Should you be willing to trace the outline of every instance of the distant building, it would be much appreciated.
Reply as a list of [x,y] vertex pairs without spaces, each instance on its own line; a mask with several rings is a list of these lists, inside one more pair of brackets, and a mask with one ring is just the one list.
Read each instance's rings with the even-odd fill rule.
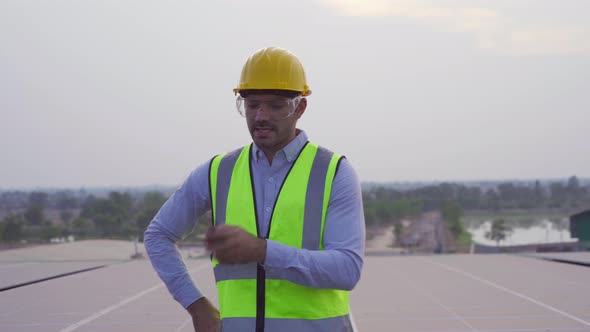
[[590,210],[587,210],[570,216],[570,232],[572,238],[577,238],[581,242],[590,243]]

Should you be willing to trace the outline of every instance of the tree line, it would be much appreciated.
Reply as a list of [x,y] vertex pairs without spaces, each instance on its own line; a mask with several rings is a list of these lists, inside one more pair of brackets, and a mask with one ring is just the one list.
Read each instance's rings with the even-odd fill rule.
[[[82,198],[74,196],[71,192],[62,192],[51,194],[43,192],[33,192],[27,194],[28,198],[24,205],[20,199],[18,205],[9,210],[4,210],[6,215],[0,222],[0,241],[9,243],[24,240],[32,242],[43,242],[57,238],[67,238],[72,236],[78,239],[82,238],[102,238],[121,239],[142,238],[144,230],[167,198],[163,193],[157,191],[147,192],[142,195],[135,196],[125,192],[112,191],[105,197],[96,197],[90,194]],[[14,200],[15,195],[22,199],[21,193],[6,195]],[[54,213],[49,217],[48,212]]]
[[573,176],[564,181],[555,181],[544,183],[540,181],[524,182],[500,182],[492,186],[485,188],[481,186],[470,186],[458,183],[443,183],[423,186],[411,189],[401,189],[377,185],[363,191],[363,200],[366,226],[381,225],[393,225],[401,233],[400,221],[404,219],[416,217],[424,212],[436,210],[440,211],[451,232],[458,238],[465,232],[461,220],[464,211],[473,211],[477,210],[495,212],[518,209],[523,210],[545,209],[550,210],[556,209],[568,213],[584,207],[590,206],[590,185],[581,185],[577,176]]
[[[85,191],[63,191],[50,192],[34,191],[7,191],[0,193],[0,242],[16,242],[21,240],[36,241],[46,241],[52,238],[74,236],[78,238],[120,238],[141,237],[145,229],[167,198],[161,191],[131,192],[112,191],[106,195],[97,196]],[[529,183],[517,182],[500,182],[492,186],[471,186],[459,183],[445,183],[426,185],[410,189],[403,189],[382,185],[363,190],[365,221],[368,226],[379,225],[393,225],[397,231],[401,232],[401,220],[418,216],[423,212],[439,210],[454,236],[460,236],[465,232],[460,220],[465,210],[486,210],[494,212],[513,209],[559,209],[565,211],[575,210],[585,206],[590,206],[590,186],[581,184],[577,177],[573,176],[566,180],[548,182],[534,181]],[[209,222],[199,223],[206,226]]]

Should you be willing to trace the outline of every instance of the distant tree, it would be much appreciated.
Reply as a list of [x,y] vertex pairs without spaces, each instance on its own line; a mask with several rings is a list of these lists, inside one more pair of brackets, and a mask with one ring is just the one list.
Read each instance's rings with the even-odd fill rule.
[[444,221],[446,222],[451,233],[456,237],[460,236],[464,232],[464,228],[461,222],[461,218],[463,214],[461,207],[455,202],[446,202],[442,208],[442,216]]
[[47,206],[48,200],[48,194],[44,192],[41,192],[35,191],[30,193],[29,198],[29,204],[32,206],[39,206],[43,208]]
[[71,231],[76,237],[86,238],[95,236],[95,228],[94,223],[86,218],[80,216],[72,220]]
[[536,207],[536,199],[535,190],[533,187],[525,186],[517,186],[516,189],[516,207],[523,209],[531,209]]
[[480,207],[480,203],[482,198],[482,193],[480,187],[468,187],[461,185],[457,187],[457,200],[461,207],[465,209],[477,209]]
[[434,186],[427,186],[422,188],[418,188],[413,191],[407,196],[420,199],[422,202],[423,209],[426,211],[430,210],[439,209],[446,201],[450,200],[454,200],[456,196],[456,186],[448,183],[444,183]]
[[578,178],[575,176],[571,176],[568,180],[566,188],[567,192],[567,199],[569,207],[578,207],[579,204],[584,193],[584,189],[580,185]]
[[139,237],[139,241],[143,241],[143,233],[151,221],[165,202],[167,198],[160,192],[147,192],[140,203],[138,209],[138,214],[136,220],[136,232]]
[[376,203],[375,207],[376,211],[376,215],[381,224],[382,223],[390,219],[392,215],[392,202],[387,200],[377,200]]
[[489,209],[493,211],[498,211],[500,208],[500,198],[497,192],[493,189],[488,189],[484,195],[485,206]]
[[130,230],[129,224],[133,213],[133,201],[131,197],[128,193],[111,192],[108,198],[99,198],[88,200],[85,203],[81,216],[93,221],[99,236],[110,238],[116,236],[129,236]]
[[4,242],[17,242],[23,238],[23,227],[24,221],[22,215],[11,214],[4,218],[2,222],[2,230],[0,234],[0,239]]
[[74,215],[72,211],[68,209],[66,209],[60,211],[60,217],[63,222],[64,227],[63,232],[63,236],[67,236],[72,234],[72,226],[71,221]]
[[379,222],[376,215],[376,211],[372,204],[367,200],[363,200],[364,207],[364,211],[365,221],[366,225],[375,225]]
[[415,199],[405,198],[393,200],[392,215],[395,222],[400,221],[404,218],[418,215],[422,210],[423,205],[422,201]]
[[514,184],[510,182],[504,182],[506,183],[501,183],[497,186],[498,192],[500,199],[502,209],[503,208],[513,208],[517,207],[518,203],[518,190]]
[[403,226],[401,222],[402,221],[397,221],[393,224],[393,228],[392,231],[394,236],[394,240],[392,244],[392,245],[396,246],[395,245],[400,243],[401,235],[403,230]]
[[575,193],[579,190],[580,186],[579,180],[578,180],[577,176],[571,176],[568,180],[567,187],[568,191]]
[[70,222],[70,221],[73,217],[73,212],[70,210],[65,209],[67,210],[61,210],[60,213],[60,217],[63,222],[66,223],[66,224]]
[[536,180],[534,184],[534,206],[537,207],[542,207],[546,199],[544,190],[543,189],[539,180]]
[[56,207],[61,210],[74,209],[79,207],[79,202],[72,192],[68,191],[60,191],[55,194]]
[[565,205],[567,201],[567,188],[562,184],[564,183],[555,182],[550,184],[550,190],[550,207],[554,208],[558,208],[565,207]]
[[57,238],[62,236],[63,227],[56,225],[55,225],[48,221],[46,221],[42,223],[40,231],[40,235],[42,239],[48,241],[52,239]]
[[43,206],[41,205],[34,204],[34,205],[29,206],[25,212],[24,217],[28,224],[33,225],[39,225],[43,222],[45,217],[44,216]]
[[497,247],[501,241],[505,240],[507,236],[511,233],[511,229],[506,223],[504,219],[496,219],[492,221],[491,230],[485,233],[485,237],[496,242]]
[[365,194],[363,203],[365,215],[365,221],[367,225],[391,225],[398,221],[400,221],[404,218],[419,214],[422,210],[422,201],[418,199],[412,198],[397,197],[395,198],[384,198],[385,195],[379,195]]

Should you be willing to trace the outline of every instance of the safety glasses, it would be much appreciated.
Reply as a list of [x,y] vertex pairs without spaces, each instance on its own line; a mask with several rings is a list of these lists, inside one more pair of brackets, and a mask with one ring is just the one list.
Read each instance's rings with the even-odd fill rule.
[[263,110],[268,113],[271,118],[276,119],[283,119],[292,116],[296,110],[302,97],[298,96],[291,99],[278,97],[270,99],[259,97],[261,96],[251,96],[244,98],[242,96],[238,96],[236,100],[236,106],[239,113],[241,115],[248,118],[256,116],[258,112]]

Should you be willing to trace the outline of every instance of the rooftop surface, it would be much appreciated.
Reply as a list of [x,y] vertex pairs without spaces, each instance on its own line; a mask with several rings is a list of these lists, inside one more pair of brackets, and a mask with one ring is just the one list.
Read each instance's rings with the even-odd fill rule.
[[[590,332],[590,268],[527,256],[492,254],[494,255],[367,256],[361,281],[351,294],[351,310],[358,331],[448,332],[452,331],[521,332],[545,331]],[[118,241],[84,241],[75,243],[5,251],[0,253],[0,288],[27,282],[33,283],[0,292],[0,331],[110,331],[193,331],[187,314],[172,298],[153,270],[148,260],[129,260],[134,251],[133,243]],[[211,265],[207,258],[186,258],[186,263],[200,289],[217,304],[217,299]],[[590,262],[590,253],[550,254],[568,260]],[[93,267],[100,268],[37,282],[33,282]],[[183,251],[183,256],[188,257],[188,252]]]

